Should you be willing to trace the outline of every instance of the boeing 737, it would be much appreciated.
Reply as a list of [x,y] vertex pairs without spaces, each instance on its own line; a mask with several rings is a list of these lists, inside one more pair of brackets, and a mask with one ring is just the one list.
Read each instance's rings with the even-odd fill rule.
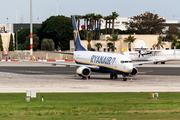
[[[124,55],[128,57],[133,61],[147,61],[156,60],[160,60],[171,59],[174,55],[176,51],[176,56],[174,60],[180,60],[180,50],[178,49],[174,49],[176,50],[143,50],[135,51],[127,52],[123,52],[123,56]],[[161,64],[165,64],[166,61],[161,61]],[[156,64],[159,62],[153,62]]]
[[[77,66],[78,68],[76,71],[76,73],[84,79],[85,78],[90,78],[91,73],[92,71],[94,72],[109,73],[111,79],[117,79],[119,74],[123,76],[123,81],[125,81],[127,80],[127,76],[134,76],[138,74],[138,70],[134,65],[140,64],[151,63],[155,62],[164,61],[164,60],[147,61],[145,62],[132,63],[132,60],[128,57],[124,55],[120,54],[112,53],[101,52],[93,51],[86,51],[86,49],[81,45],[79,33],[77,29],[76,21],[74,16],[72,16],[73,27],[74,31],[73,30],[74,37],[75,51],[73,52],[74,62],[75,60],[76,64],[63,63],[53,62],[45,62],[48,63],[59,65],[57,64],[62,65]],[[170,60],[175,59],[173,58],[171,59],[164,59],[166,60]]]

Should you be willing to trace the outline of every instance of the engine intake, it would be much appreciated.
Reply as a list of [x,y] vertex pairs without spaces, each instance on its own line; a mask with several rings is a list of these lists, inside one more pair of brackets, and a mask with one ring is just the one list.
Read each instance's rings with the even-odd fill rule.
[[76,71],[76,72],[78,75],[86,77],[90,75],[91,73],[91,72],[90,68],[86,67],[82,66],[84,67],[79,67]]
[[135,67],[133,67],[133,69],[131,73],[130,72],[129,76],[136,76],[138,73],[138,69]]

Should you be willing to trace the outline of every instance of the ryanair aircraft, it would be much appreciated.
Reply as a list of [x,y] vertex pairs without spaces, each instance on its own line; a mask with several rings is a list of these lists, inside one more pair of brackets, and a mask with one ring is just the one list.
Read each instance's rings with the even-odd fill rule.
[[132,63],[132,60],[128,57],[125,56],[121,54],[111,53],[100,52],[94,51],[86,51],[86,49],[81,45],[79,33],[77,29],[76,21],[74,16],[72,16],[73,27],[74,31],[73,30],[74,37],[75,51],[72,53],[76,64],[62,63],[57,63],[59,62],[54,63],[50,62],[48,63],[54,64],[74,66],[78,66],[78,69],[76,70],[77,74],[83,78],[83,79],[88,77],[90,79],[91,71],[96,72],[106,73],[110,73],[110,78],[113,79],[113,78],[116,79],[119,77],[117,75],[119,74],[123,76],[123,81],[125,81],[127,80],[127,76],[134,76],[138,74],[138,70],[134,65],[149,63],[158,62],[158,60],[156,61],[151,61],[135,63]]

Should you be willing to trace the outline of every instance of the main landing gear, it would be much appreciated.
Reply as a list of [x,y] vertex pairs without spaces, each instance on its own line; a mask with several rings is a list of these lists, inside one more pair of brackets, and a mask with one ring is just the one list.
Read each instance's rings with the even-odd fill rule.
[[117,74],[111,73],[110,75],[110,79],[114,79],[112,78],[117,79],[118,78]]
[[127,78],[123,77],[123,81],[127,81]]

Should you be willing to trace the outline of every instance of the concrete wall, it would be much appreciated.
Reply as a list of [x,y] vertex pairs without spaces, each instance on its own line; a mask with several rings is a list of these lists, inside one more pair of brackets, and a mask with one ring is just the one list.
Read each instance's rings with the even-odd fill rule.
[[[34,58],[32,59],[38,59],[38,58],[46,60],[64,60],[66,57],[70,60],[74,59],[73,58],[73,56],[68,54],[53,53],[53,51],[51,52],[37,51],[33,51],[33,54]],[[31,59],[30,56],[30,51],[10,51],[8,55],[8,57],[12,58],[13,59]],[[0,52],[0,59],[2,59],[2,52]]]

